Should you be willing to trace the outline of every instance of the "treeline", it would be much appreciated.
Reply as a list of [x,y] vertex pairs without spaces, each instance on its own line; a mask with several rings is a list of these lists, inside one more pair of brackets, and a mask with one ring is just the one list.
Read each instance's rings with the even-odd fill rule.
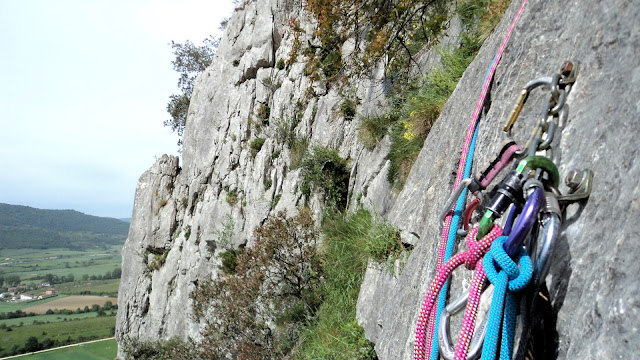
[[97,246],[123,244],[128,233],[129,224],[117,219],[91,216],[72,210],[44,210],[23,206],[4,204],[0,203],[0,236],[3,240],[2,248],[31,248],[36,249],[59,248],[66,248],[81,250]]
[[[82,280],[86,281],[93,280],[101,280],[120,279],[122,270],[118,267],[113,270],[107,270],[104,275],[94,275],[82,274]],[[50,273],[44,275],[43,280],[51,285],[72,282],[76,280],[75,276],[71,272],[67,275],[57,275]],[[21,281],[20,276],[13,274],[5,276],[0,275],[0,289],[4,287],[10,287],[20,285]],[[32,283],[31,290],[35,287]]]
[[[104,275],[94,275],[82,274],[82,280],[86,281],[91,280],[100,280],[119,279],[121,276],[121,268],[116,268],[113,270],[107,270]],[[61,276],[50,273],[46,273],[44,277],[44,281],[48,282],[52,285],[61,283],[72,282],[76,280],[75,276],[71,273],[65,276],[63,275]]]

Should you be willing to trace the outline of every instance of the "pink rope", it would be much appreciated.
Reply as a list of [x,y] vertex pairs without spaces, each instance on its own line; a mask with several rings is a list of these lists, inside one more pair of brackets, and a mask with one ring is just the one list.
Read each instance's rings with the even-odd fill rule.
[[454,360],[466,360],[470,344],[474,334],[475,328],[475,323],[483,286],[486,279],[482,261],[478,261],[469,290],[469,295],[463,319],[463,324],[460,330],[457,345],[455,349]]
[[[429,288],[423,302],[418,318],[418,325],[416,331],[416,337],[414,345],[414,359],[425,359],[428,354],[427,339],[426,326],[431,315],[435,313],[435,306],[440,290],[447,279],[456,268],[463,264],[473,268],[490,247],[493,241],[502,234],[502,230],[499,225],[494,225],[490,232],[479,241],[475,240],[478,228],[472,229],[467,235],[466,239],[468,250],[455,255],[440,267],[437,270],[436,275]],[[479,294],[478,299],[470,298],[470,301],[479,303]]]
[[508,30],[504,38],[489,70],[485,79],[480,97],[476,105],[471,121],[467,130],[458,168],[454,189],[458,186],[462,178],[471,141],[478,121],[479,115],[481,111],[493,77],[498,64],[503,54],[507,44],[511,36],[517,22],[521,16],[525,6],[528,0],[523,0],[521,5]]
[[[467,157],[474,132],[492,80],[498,65],[517,22],[521,16],[528,0],[523,0],[520,7],[513,20],[504,38],[488,72],[483,85],[482,90],[469,124],[461,154],[455,182],[453,188],[456,189],[462,180]],[[424,333],[427,327],[429,335],[424,343],[420,347],[427,345],[426,351],[418,355],[417,349],[414,355],[414,359],[421,359],[428,358],[435,331],[435,319],[433,317],[428,317],[422,321],[419,319],[416,330],[416,339],[420,338],[424,338]],[[447,240],[452,218],[451,213],[446,217],[441,238],[437,264],[438,272],[443,265]],[[437,305],[433,302],[428,312],[429,313],[435,313],[435,308]],[[421,313],[425,311],[423,306]],[[419,345],[415,345],[416,350]]]

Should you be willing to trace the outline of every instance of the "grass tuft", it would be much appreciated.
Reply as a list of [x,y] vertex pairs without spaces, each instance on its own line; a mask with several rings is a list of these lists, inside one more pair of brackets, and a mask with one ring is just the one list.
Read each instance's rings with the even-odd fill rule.
[[399,253],[401,247],[382,245],[386,243],[398,244],[397,230],[387,224],[378,221],[366,210],[360,209],[353,213],[346,215],[341,213],[327,214],[321,227],[324,237],[323,248],[328,266],[325,271],[325,282],[323,286],[324,301],[317,313],[316,321],[311,323],[303,333],[299,347],[295,351],[294,357],[304,359],[377,359],[372,343],[365,338],[363,329],[356,322],[356,303],[369,258],[373,257],[376,261],[386,261],[389,257]]

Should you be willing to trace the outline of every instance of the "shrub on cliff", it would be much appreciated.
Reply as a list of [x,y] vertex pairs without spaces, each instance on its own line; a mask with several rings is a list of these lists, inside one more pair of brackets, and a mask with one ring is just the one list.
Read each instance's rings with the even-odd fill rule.
[[316,245],[319,235],[309,209],[302,209],[295,217],[288,217],[285,212],[280,212],[254,231],[255,245],[238,254],[234,272],[227,273],[215,280],[201,283],[191,295],[195,316],[205,319],[206,327],[202,334],[204,339],[198,349],[203,358],[224,358],[231,353],[236,358],[267,359],[282,358],[290,351],[305,320],[313,317],[321,301],[318,290],[323,275],[323,262]]

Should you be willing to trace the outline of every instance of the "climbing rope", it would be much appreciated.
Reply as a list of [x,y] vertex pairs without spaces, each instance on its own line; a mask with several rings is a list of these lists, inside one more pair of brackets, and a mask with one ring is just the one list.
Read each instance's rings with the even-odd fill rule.
[[479,241],[475,240],[477,233],[477,228],[472,229],[467,235],[466,239],[468,250],[455,255],[442,266],[437,269],[436,275],[429,288],[423,302],[418,318],[418,323],[416,336],[416,340],[414,346],[414,358],[423,359],[427,357],[426,348],[426,332],[425,330],[428,320],[432,314],[437,297],[444,284],[455,269],[461,265],[466,263],[470,266],[474,266],[489,248],[494,240],[502,234],[502,229],[497,225],[492,228],[488,234]]
[[[454,185],[454,189],[458,187],[463,178],[469,178],[478,128],[479,118],[496,69],[517,22],[521,16],[527,1],[523,0],[521,5],[510,26],[486,74],[481,93],[467,130]],[[439,318],[445,306],[448,283],[445,283],[441,291],[435,315],[428,319],[426,324],[417,324],[421,328],[416,328],[416,341],[414,359],[424,359],[428,357],[432,360],[438,360],[438,342],[432,340],[438,337],[438,326]],[[458,212],[464,207],[465,191],[461,196],[454,209],[454,215],[447,215],[443,227],[437,266],[441,267],[451,256],[455,241],[459,218]],[[426,335],[424,327],[428,327],[428,337],[424,339]],[[498,163],[504,167],[509,161]],[[430,349],[427,353],[424,348]],[[495,176],[496,172],[491,179]]]
[[520,248],[514,259],[504,250],[508,237],[503,236],[496,239],[492,245],[490,250],[483,259],[483,264],[487,277],[494,286],[494,290],[489,314],[488,327],[482,351],[482,359],[496,359],[497,349],[500,348],[499,359],[504,360],[510,359],[513,351],[513,342],[515,331],[517,308],[516,298],[514,293],[522,290],[529,282],[533,274],[533,269],[531,260],[524,248]]
[[[482,344],[482,359],[512,359],[518,299],[516,293],[525,289],[533,276],[533,285],[528,287],[523,309],[533,312],[538,311],[538,303],[547,314],[543,316],[525,316],[525,326],[518,349],[519,359],[533,359],[532,344],[536,341],[552,348],[557,347],[557,337],[540,335],[546,326],[555,328],[555,318],[549,316],[551,306],[544,280],[549,268],[549,255],[560,225],[560,202],[575,201],[589,196],[593,173],[589,170],[573,171],[566,182],[571,189],[568,195],[563,195],[558,191],[559,173],[555,164],[547,157],[538,155],[542,150],[549,157],[559,117],[578,72],[578,63],[565,62],[560,71],[552,77],[536,79],[526,84],[504,130],[509,139],[497,156],[477,178],[469,179],[478,131],[479,116],[490,81],[500,56],[500,50],[486,76],[481,100],[476,108],[469,130],[473,129],[472,137],[467,133],[457,174],[454,192],[444,208],[449,209],[455,200],[455,206],[441,215],[443,226],[436,276],[426,294],[418,318],[414,348],[414,359],[438,359],[441,354],[445,359],[474,360],[480,353],[478,344]],[[550,96],[544,103],[543,110],[523,150],[511,138],[510,132],[531,90],[541,85],[550,90]],[[480,203],[480,193],[515,156],[526,156],[502,181],[477,227],[468,230],[472,213]],[[445,309],[448,278],[453,270],[463,263],[470,269],[475,269],[468,294],[457,300]],[[475,339],[474,334],[478,307],[486,278],[494,285],[494,289],[485,338]],[[467,304],[455,351],[452,354],[448,332],[449,314],[456,312]],[[525,241],[538,221],[542,221],[541,240],[528,242],[529,252],[535,254],[535,267],[524,246]],[[457,235],[467,233],[467,251],[451,256]],[[511,205],[512,209],[505,225],[504,236],[498,237],[502,231],[495,223]],[[478,197],[463,211],[467,191]],[[545,358],[556,351],[552,349],[538,353]],[[525,4],[525,0],[509,31],[511,31]],[[464,230],[458,230],[461,216]],[[444,321],[441,331],[439,323],[442,314]],[[490,247],[483,261],[478,262]],[[525,198],[527,202],[520,208]]]

